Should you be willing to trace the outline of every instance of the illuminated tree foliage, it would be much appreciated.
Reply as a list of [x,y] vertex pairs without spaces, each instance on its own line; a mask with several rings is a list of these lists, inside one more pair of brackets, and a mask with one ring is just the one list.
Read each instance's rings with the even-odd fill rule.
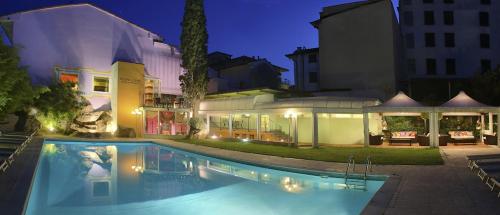
[[182,65],[186,72],[179,77],[184,98],[190,103],[193,113],[193,117],[190,123],[190,131],[188,137],[189,138],[200,130],[195,121],[200,121],[196,119],[200,100],[203,99],[207,91],[208,77],[208,62],[207,51],[208,35],[206,27],[206,18],[204,12],[203,0],[186,0],[184,15],[182,23],[181,43],[182,59]]
[[59,81],[54,81],[47,89],[44,93],[41,94],[34,104],[38,112],[36,115],[37,120],[41,123],[43,128],[52,129],[66,133],[70,130],[69,127],[73,121],[82,111],[85,106],[89,105],[89,103],[81,94],[81,93],[73,89],[71,83],[62,83]]
[[34,97],[36,96],[31,84],[30,78],[25,68],[20,66],[20,59],[18,55],[18,50],[16,47],[5,45],[1,37],[0,38],[0,119],[5,117],[8,113],[13,113],[24,110],[31,105]]

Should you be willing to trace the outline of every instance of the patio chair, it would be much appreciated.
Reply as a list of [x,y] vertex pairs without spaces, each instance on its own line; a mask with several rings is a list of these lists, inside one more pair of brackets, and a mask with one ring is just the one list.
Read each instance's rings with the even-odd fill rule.
[[497,137],[495,133],[494,135],[488,134],[484,134],[484,143],[488,145],[497,145]]
[[384,135],[372,135],[370,132],[369,137],[369,144],[372,145],[381,145],[383,143],[383,139]]

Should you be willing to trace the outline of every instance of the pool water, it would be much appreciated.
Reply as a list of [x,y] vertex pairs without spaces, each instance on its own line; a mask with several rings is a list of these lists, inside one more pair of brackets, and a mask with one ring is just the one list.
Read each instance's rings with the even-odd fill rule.
[[324,177],[253,166],[200,155],[150,143],[105,143],[45,141],[32,185],[25,214],[93,214],[112,214],[127,215],[144,214],[148,215],[167,214],[184,215],[191,214],[224,215],[238,215],[255,214],[259,215],[282,214],[298,214],[302,215],[317,214],[359,214],[383,184],[385,180],[359,180],[356,186],[346,186],[345,178]]

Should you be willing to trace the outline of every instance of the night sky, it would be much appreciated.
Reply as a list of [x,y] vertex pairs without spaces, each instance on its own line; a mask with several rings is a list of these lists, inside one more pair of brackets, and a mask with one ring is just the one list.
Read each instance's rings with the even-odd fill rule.
[[[207,18],[209,35],[209,51],[222,51],[237,57],[242,55],[263,57],[269,59],[273,64],[290,69],[283,77],[293,82],[293,63],[283,55],[293,52],[299,46],[304,46],[309,48],[318,46],[317,30],[308,23],[319,18],[319,13],[322,7],[349,2],[354,0],[205,0],[205,10]],[[19,11],[57,5],[72,3],[91,3],[143,27],[164,37],[167,43],[179,45],[181,28],[180,23],[182,19],[184,0],[119,0],[96,1],[42,0],[0,0],[0,15],[4,15]],[[396,7],[397,0],[393,0]]]

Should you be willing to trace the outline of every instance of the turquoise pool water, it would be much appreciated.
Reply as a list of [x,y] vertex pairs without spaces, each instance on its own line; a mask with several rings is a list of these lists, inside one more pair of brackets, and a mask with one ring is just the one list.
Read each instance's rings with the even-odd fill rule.
[[347,189],[343,178],[326,177],[283,171],[238,163],[200,155],[150,143],[106,143],[45,141],[33,182],[25,213],[30,215],[35,214],[49,215],[58,214],[106,214],[133,215],[138,214],[155,215],[159,214],[186,215],[191,214],[224,215],[238,215],[255,214],[259,215],[292,214],[308,215],[317,214],[359,214],[384,182],[383,180],[373,180],[361,181]]

